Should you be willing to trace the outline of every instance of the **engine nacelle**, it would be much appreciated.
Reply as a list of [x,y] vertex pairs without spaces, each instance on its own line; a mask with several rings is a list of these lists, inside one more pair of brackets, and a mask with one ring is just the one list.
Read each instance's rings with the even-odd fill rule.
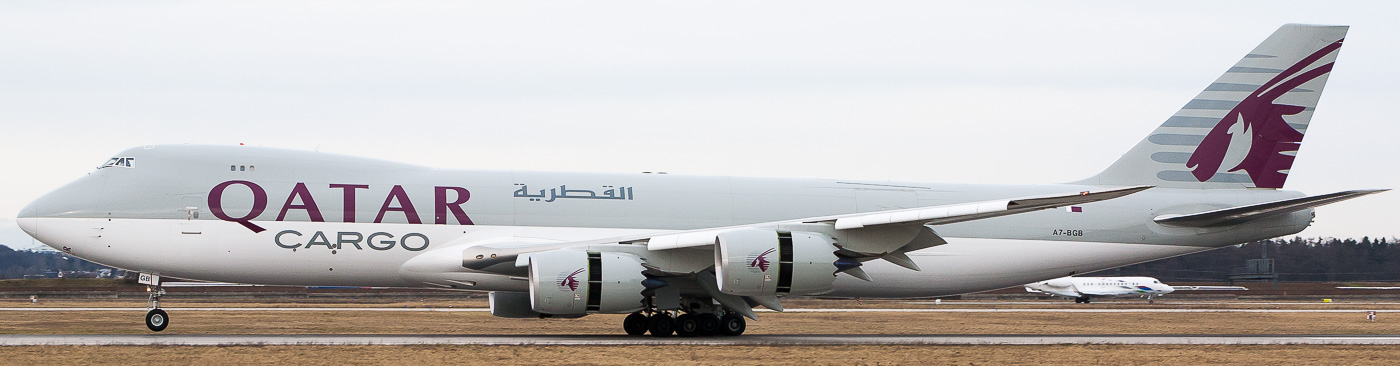
[[643,309],[642,281],[646,279],[642,273],[645,269],[639,259],[628,254],[591,252],[562,249],[530,254],[529,259],[529,289],[531,308],[538,313],[560,315],[575,315],[593,313],[629,313]]
[[489,308],[492,315],[505,318],[539,318],[542,314],[534,311],[531,307],[528,293],[496,291],[491,291],[488,296],[489,300]]
[[748,228],[722,232],[717,235],[716,252],[716,275],[720,291],[729,294],[743,296],[802,295],[815,295],[830,292],[835,279],[837,252],[833,239],[824,234],[808,232],[787,232]]

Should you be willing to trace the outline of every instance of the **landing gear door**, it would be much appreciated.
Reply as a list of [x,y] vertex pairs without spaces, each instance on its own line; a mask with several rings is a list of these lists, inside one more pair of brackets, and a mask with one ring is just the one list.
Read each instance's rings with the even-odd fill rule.
[[138,277],[138,283],[143,284],[155,286],[160,286],[160,277],[161,276],[147,273],[140,273]]

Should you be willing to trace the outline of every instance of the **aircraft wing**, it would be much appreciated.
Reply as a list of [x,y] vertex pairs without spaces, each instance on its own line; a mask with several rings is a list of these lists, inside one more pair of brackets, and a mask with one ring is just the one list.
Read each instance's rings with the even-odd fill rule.
[[1072,193],[977,202],[973,203],[887,211],[863,214],[845,215],[829,218],[809,220],[819,222],[833,222],[837,230],[857,229],[870,226],[905,223],[918,223],[924,225],[938,225],[955,223],[1073,205],[1095,202],[1124,196],[1152,188],[1152,186],[1129,186],[1096,191],[1084,191]]
[[452,246],[438,257],[447,260],[460,259],[461,268],[520,277],[525,275],[533,257],[542,257],[557,249],[591,252],[621,252],[638,259],[647,270],[644,274],[663,283],[678,282],[695,283],[711,297],[752,318],[751,306],[760,305],[776,310],[782,309],[775,296],[735,296],[707,287],[714,282],[708,269],[716,266],[718,247],[726,237],[747,243],[751,240],[783,240],[780,233],[800,233],[807,239],[835,245],[835,271],[868,281],[873,280],[860,269],[861,262],[882,259],[913,270],[920,268],[904,253],[946,243],[930,226],[989,218],[1113,199],[1146,190],[1152,186],[1132,186],[1105,189],[907,209],[817,217],[735,226],[679,231],[666,231],[584,241],[556,243],[510,243]]
[[[969,221],[1113,199],[1146,190],[1153,186],[1131,186],[1092,191],[1085,191],[1059,194],[906,209],[819,217],[724,227],[676,231],[660,231],[652,233],[575,242],[528,245],[481,245],[468,250],[468,258],[462,263],[465,267],[480,270],[502,263],[514,262],[519,254],[585,245],[614,243],[645,244],[647,250],[665,250],[715,245],[717,234],[730,230],[758,227],[776,227],[795,224],[815,224],[824,225],[835,231],[855,231],[861,229],[874,229],[896,225],[908,226],[937,225]],[[946,243],[930,231],[919,235],[933,236],[924,241],[932,241],[938,244]]]
[[1100,201],[1121,197],[1148,189],[1153,186],[1128,186],[1095,191],[1085,191],[1052,195],[1038,196],[896,210],[819,217],[770,223],[687,231],[646,238],[637,238],[636,240],[646,239],[648,250],[660,250],[713,245],[716,234],[722,231],[746,227],[756,227],[797,223],[830,223],[835,230],[852,230],[902,224],[923,225],[941,225],[982,219]]
[[593,244],[620,243],[645,243],[648,250],[663,250],[714,245],[717,234],[730,230],[755,227],[774,227],[786,224],[801,224],[806,223],[827,224],[837,231],[862,229],[901,224],[924,225],[937,225],[969,221],[1113,199],[1146,190],[1153,186],[1131,186],[1092,191],[1085,191],[1069,193],[916,208],[820,217],[725,227],[678,231],[661,231],[656,233],[564,243],[521,246],[517,245],[498,246],[483,246],[481,261],[475,265],[463,264],[469,268],[483,267],[508,261],[514,261],[516,255],[530,252]]
[[1385,189],[1377,190],[1356,190],[1263,203],[1259,204],[1235,207],[1184,215],[1164,215],[1153,220],[1161,225],[1185,227],[1210,227],[1236,225],[1251,221],[1325,205],[1379,192],[1388,191]]

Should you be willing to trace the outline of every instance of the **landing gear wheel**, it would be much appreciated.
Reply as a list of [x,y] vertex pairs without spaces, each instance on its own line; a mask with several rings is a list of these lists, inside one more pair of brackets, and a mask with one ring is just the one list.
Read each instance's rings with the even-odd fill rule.
[[623,328],[628,335],[637,336],[646,334],[648,330],[648,318],[643,314],[638,312],[630,314],[623,320]]
[[145,317],[145,321],[148,328],[152,331],[158,332],[163,330],[168,326],[169,318],[165,311],[160,309],[160,299],[165,294],[165,290],[159,284],[159,276],[152,276],[144,273],[140,275],[142,283],[147,283],[148,302],[147,307],[149,310]]
[[163,330],[168,326],[169,320],[168,316],[165,311],[158,309],[152,309],[146,314],[145,318],[146,326],[152,331],[158,332]]
[[730,314],[720,318],[720,334],[728,336],[737,336],[742,334],[746,328],[746,323],[743,317],[736,314]]
[[697,314],[696,318],[698,325],[697,334],[701,336],[710,336],[715,335],[719,332],[720,326],[720,319],[717,315],[711,314]]
[[677,335],[684,337],[693,337],[699,335],[699,323],[696,315],[688,314],[678,316],[675,320],[675,330]]
[[669,314],[663,313],[657,313],[648,318],[648,329],[653,337],[669,337],[674,331],[674,321]]

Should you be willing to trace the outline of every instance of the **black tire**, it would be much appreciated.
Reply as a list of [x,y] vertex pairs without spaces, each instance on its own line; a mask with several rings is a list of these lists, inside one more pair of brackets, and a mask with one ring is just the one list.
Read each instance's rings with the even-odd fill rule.
[[158,332],[166,329],[169,323],[169,318],[166,312],[160,309],[152,309],[146,314],[145,318],[146,326],[152,331]]
[[631,313],[623,320],[623,328],[628,335],[637,336],[643,335],[647,333],[649,326],[647,316],[641,313]]
[[746,322],[744,318],[736,314],[730,314],[720,318],[720,334],[728,336],[737,336],[742,334],[746,328]]
[[1083,299],[1083,303],[1087,304],[1090,303],[1091,303],[1091,298],[1090,298],[1086,296]]
[[690,314],[685,314],[678,316],[675,320],[675,330],[676,334],[682,337],[694,337],[699,335],[699,326],[697,316]]
[[704,336],[712,336],[719,333],[720,325],[720,319],[717,315],[711,314],[697,314],[696,319],[698,324],[697,335]]
[[651,316],[648,320],[648,329],[653,337],[670,337],[674,331],[674,321],[669,314],[662,313],[658,313]]

